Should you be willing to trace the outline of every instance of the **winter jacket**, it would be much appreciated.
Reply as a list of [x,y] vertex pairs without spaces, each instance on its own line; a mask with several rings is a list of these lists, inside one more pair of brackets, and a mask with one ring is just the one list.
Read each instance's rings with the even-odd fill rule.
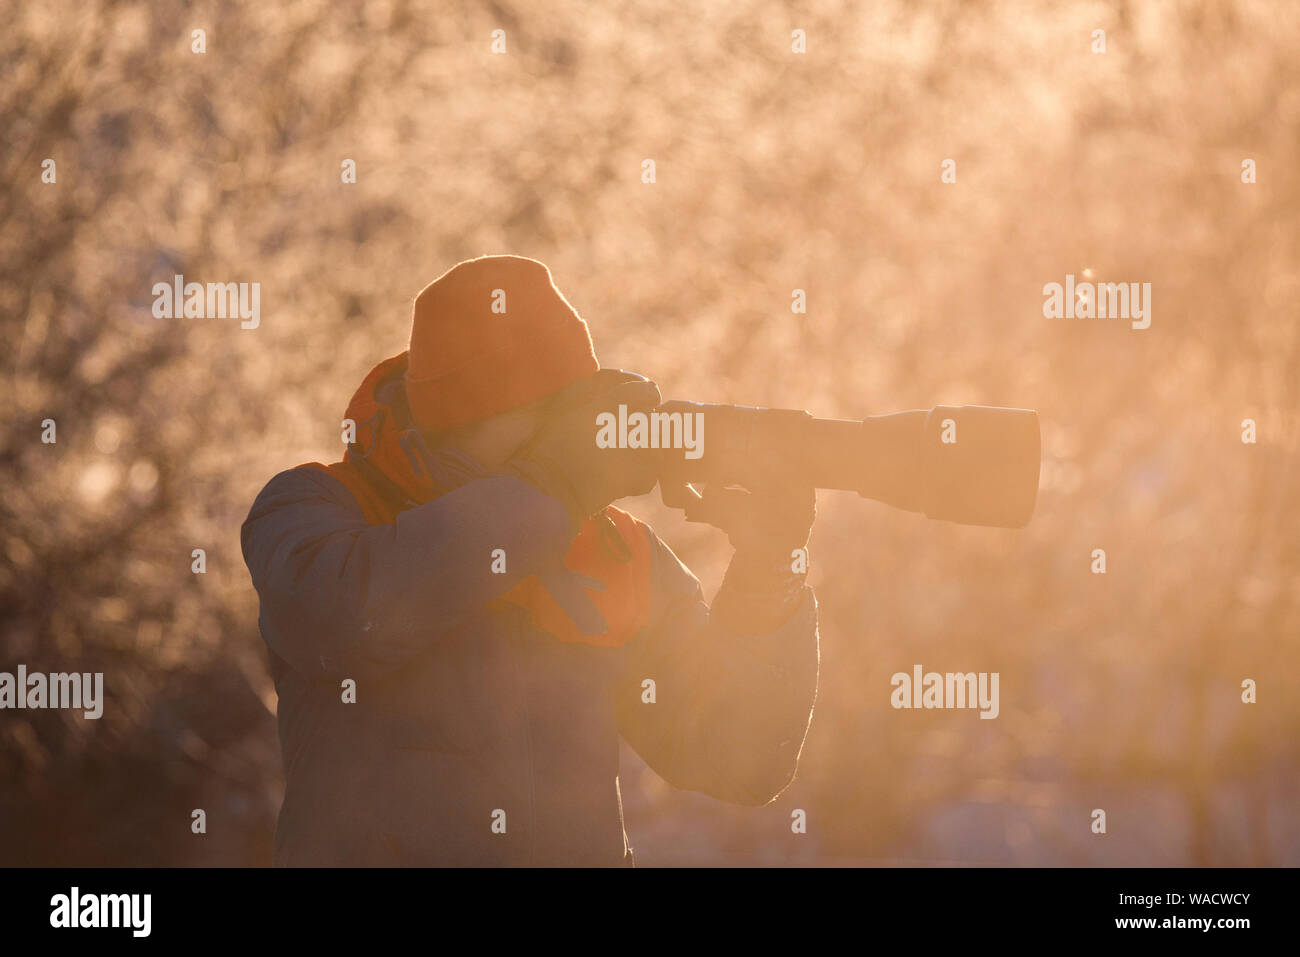
[[259,622],[279,700],[278,725],[287,782],[272,854],[276,865],[608,865],[632,863],[618,786],[620,734],[670,785],[755,807],[771,800],[792,780],[815,700],[818,660],[816,601],[808,587],[794,616],[769,634],[734,634],[712,620],[698,581],[649,527],[616,508],[587,522],[575,541],[562,504],[513,475],[493,474],[408,452],[411,435],[391,390],[402,364],[396,356],[372,372],[349,407],[364,434],[343,464],[302,466],[280,473],[260,492],[242,528],[243,553],[260,600]]

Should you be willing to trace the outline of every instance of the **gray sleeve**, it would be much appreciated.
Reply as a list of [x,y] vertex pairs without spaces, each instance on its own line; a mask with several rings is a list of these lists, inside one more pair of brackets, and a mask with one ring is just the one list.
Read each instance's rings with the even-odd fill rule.
[[[653,586],[650,624],[629,643],[625,672],[616,696],[619,725],[623,737],[661,777],[678,788],[699,791],[732,803],[757,807],[774,799],[793,779],[815,702],[819,661],[817,605],[811,588],[803,587],[803,600],[791,617],[770,633],[732,634],[711,618],[699,581],[660,539],[647,529],[652,548]],[[655,703],[646,703],[645,679],[654,679]]]
[[[275,653],[306,674],[373,673],[397,667],[471,612],[482,609],[540,566],[562,560],[571,543],[568,518],[561,503],[514,476],[494,475],[479,478],[431,501],[400,513],[393,524],[369,526],[345,485],[326,473],[310,467],[281,472],[261,491],[241,529],[242,551],[261,603],[264,636]],[[506,574],[491,572],[491,555],[494,548],[506,549]]]

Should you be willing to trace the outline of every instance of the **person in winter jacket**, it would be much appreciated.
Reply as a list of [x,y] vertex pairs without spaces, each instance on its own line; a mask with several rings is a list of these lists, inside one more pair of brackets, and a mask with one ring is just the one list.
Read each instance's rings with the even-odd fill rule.
[[657,451],[597,447],[596,416],[619,408],[652,410],[661,400],[657,386],[638,375],[599,369],[587,327],[539,261],[513,256],[489,256],[459,263],[416,297],[409,349],[374,366],[346,408],[357,437],[339,463],[301,465],[274,476],[257,497],[241,530],[242,550],[260,601],[259,623],[279,699],[278,725],[287,782],[272,853],[275,865],[631,865],[619,790],[619,735],[668,783],[738,804],[759,807],[792,781],[815,701],[819,657],[816,602],[794,550],[805,548],[814,514],[813,491],[778,483],[751,491],[727,531],[736,550],[711,608],[698,581],[646,524],[610,503],[653,489]]

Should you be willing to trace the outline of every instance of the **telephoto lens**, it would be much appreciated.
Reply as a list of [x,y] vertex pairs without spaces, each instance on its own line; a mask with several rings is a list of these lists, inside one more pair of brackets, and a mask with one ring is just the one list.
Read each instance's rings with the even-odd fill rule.
[[1028,523],[1036,502],[1040,471],[1041,447],[1037,413],[1031,410],[982,406],[939,406],[856,419],[823,419],[804,411],[675,401],[661,404],[647,423],[650,440],[662,455],[660,484],[666,505],[681,505],[680,491],[686,484],[709,483],[747,487],[775,481],[827,489],[850,490],[898,508],[922,513],[929,518],[979,526],[1018,528]]

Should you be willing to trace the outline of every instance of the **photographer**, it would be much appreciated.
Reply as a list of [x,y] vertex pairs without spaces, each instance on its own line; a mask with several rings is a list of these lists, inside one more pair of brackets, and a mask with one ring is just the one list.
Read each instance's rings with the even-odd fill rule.
[[813,491],[778,485],[731,495],[726,530],[737,550],[711,609],[697,580],[648,526],[609,503],[653,489],[660,462],[654,449],[599,448],[594,440],[596,416],[619,408],[653,409],[662,399],[653,382],[598,366],[586,325],[553,284],[544,264],[520,257],[492,256],[461,263],[427,286],[415,300],[410,348],[373,368],[347,408],[358,434],[341,463],[302,465],[275,476],[258,496],[242,528],[242,549],[262,606],[259,621],[279,698],[278,722],[287,780],[273,855],[278,865],[471,865],[632,863],[618,788],[619,734],[670,784],[743,805],[762,806],[791,782],[815,701],[818,663],[816,602],[791,552],[805,547],[814,514]]

